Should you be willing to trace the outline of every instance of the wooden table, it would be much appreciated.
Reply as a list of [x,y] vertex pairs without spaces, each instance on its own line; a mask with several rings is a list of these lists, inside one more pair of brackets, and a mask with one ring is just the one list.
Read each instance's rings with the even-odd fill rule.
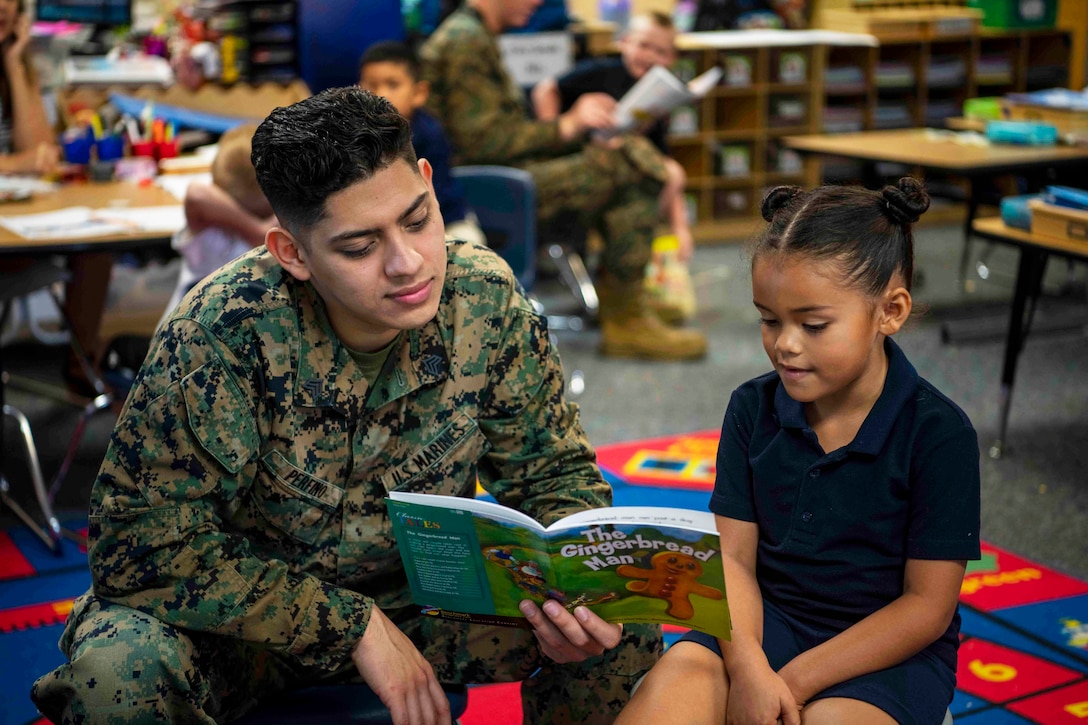
[[1088,261],[1088,244],[1035,235],[1030,232],[1006,226],[999,217],[974,220],[973,232],[981,238],[1018,247],[1020,255],[1005,344],[1001,381],[1000,413],[998,438],[988,450],[991,458],[999,458],[1004,450],[1012,394],[1018,358],[1030,330],[1032,314],[1041,289],[1042,280],[1048,258],[1053,255],[1075,260]]
[[980,146],[957,143],[953,132],[917,128],[909,129],[866,131],[850,133],[784,136],[782,140],[786,146],[802,152],[845,157],[870,162],[892,162],[955,174],[968,180],[967,213],[964,228],[964,246],[960,262],[960,280],[965,280],[972,226],[979,204],[979,198],[975,188],[977,181],[1001,174],[1020,174],[1064,167],[1081,166],[1088,168],[1088,146],[1025,146],[1002,144]]
[[[174,196],[160,187],[152,185],[143,186],[129,182],[108,182],[104,183],[83,183],[63,185],[57,191],[36,193],[27,201],[0,204],[0,216],[10,216],[57,211],[67,208],[81,206],[96,208],[118,206],[127,208],[169,206],[178,206],[182,203]],[[127,251],[143,247],[168,245],[171,234],[159,231],[136,231],[92,237],[83,237],[52,239],[26,239],[0,225],[0,255],[28,255],[39,256],[86,251]]]

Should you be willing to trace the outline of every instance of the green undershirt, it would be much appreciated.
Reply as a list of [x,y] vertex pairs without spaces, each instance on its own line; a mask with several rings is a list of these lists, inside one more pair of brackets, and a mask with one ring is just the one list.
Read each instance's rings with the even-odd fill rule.
[[376,351],[370,352],[358,351],[345,346],[356,364],[360,369],[368,383],[373,386],[390,352],[399,340],[399,334],[386,346]]

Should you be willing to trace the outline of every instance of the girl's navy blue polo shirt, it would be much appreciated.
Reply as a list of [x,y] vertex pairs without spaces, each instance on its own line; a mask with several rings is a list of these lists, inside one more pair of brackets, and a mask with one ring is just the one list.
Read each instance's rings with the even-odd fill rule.
[[[751,380],[734,391],[726,411],[717,457],[717,479],[709,507],[715,514],[759,524],[757,575],[763,596],[790,615],[813,626],[841,631],[902,595],[905,559],[967,560],[980,558],[980,496],[978,437],[966,413],[920,376],[891,338],[884,344],[889,363],[884,389],[850,445],[825,454],[805,416],[804,405],[789,397],[775,372]],[[958,612],[946,633],[928,649],[955,669],[959,619]]]

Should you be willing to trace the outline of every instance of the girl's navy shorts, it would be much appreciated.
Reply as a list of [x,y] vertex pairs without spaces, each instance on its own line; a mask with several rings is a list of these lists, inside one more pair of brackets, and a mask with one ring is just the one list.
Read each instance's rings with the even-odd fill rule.
[[[895,666],[851,679],[830,687],[814,696],[812,700],[833,697],[843,697],[867,702],[886,712],[902,725],[940,725],[953,696],[956,681],[955,674],[944,662],[924,651]],[[796,620],[764,600],[764,620],[763,649],[772,668],[777,671],[799,654],[833,637],[837,631],[817,629]],[[713,636],[692,630],[679,640],[696,642],[721,655],[717,640]]]

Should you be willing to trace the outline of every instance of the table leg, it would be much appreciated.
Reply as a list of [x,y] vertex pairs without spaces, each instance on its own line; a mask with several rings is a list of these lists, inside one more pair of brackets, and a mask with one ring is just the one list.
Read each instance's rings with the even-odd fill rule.
[[965,291],[968,287],[968,270],[972,237],[972,225],[976,215],[979,204],[975,192],[975,185],[972,179],[968,178],[966,182],[969,186],[966,200],[967,210],[963,233],[963,244],[961,252],[959,267],[959,283]]
[[1047,252],[1037,249],[1021,248],[1015,288],[1010,313],[1001,378],[999,409],[999,428],[998,437],[989,450],[990,457],[996,459],[1001,457],[1004,451],[1013,389],[1018,358],[1023,347],[1027,332],[1025,324],[1025,311],[1029,298],[1033,304],[1040,292],[1043,273],[1045,269],[1048,256]]

